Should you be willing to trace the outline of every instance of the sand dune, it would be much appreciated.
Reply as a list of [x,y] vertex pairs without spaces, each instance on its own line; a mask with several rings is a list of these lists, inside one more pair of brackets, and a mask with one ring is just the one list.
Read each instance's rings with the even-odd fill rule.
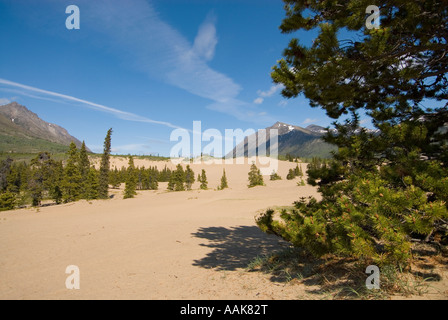
[[[24,209],[0,213],[0,299],[297,299],[306,294],[304,288],[272,282],[267,274],[245,272],[246,265],[258,255],[283,248],[287,245],[277,238],[263,233],[255,226],[254,217],[258,211],[276,205],[289,205],[301,196],[316,195],[315,189],[309,186],[299,188],[296,181],[289,181],[284,178],[288,170],[297,164],[280,161],[279,174],[285,179],[280,181],[269,181],[269,177],[265,177],[266,187],[247,188],[247,175],[250,165],[222,165],[192,164],[196,176],[202,168],[206,169],[210,190],[198,190],[198,184],[193,185],[193,190],[182,192],[166,192],[166,183],[160,183],[158,191],[139,191],[137,198],[122,200],[121,190],[111,190],[115,197],[110,200],[84,201],[35,209]],[[65,272],[68,265],[77,265],[80,271],[80,290],[68,290],[64,284],[68,276]],[[213,190],[219,185],[223,167],[225,168],[230,188],[222,191]],[[170,163],[148,161],[136,159],[136,166],[175,166]],[[112,167],[126,165],[127,159],[113,159]]]
[[[259,211],[270,207],[290,205],[301,196],[319,196],[312,186],[297,187],[298,179],[289,181],[285,177],[289,169],[295,167],[296,163],[280,162],[278,172],[284,179],[279,181],[269,181],[269,177],[265,177],[266,186],[247,188],[250,163],[242,165],[192,164],[196,176],[203,167],[207,173],[210,190],[200,190],[197,181],[193,186],[193,190],[181,192],[166,192],[167,183],[159,183],[159,191],[139,191],[136,198],[122,200],[122,190],[111,190],[113,198],[109,200],[83,201],[56,206],[0,212],[0,299],[320,299],[325,297],[316,294],[319,288],[310,284],[281,282],[270,275],[259,272],[249,272],[245,270],[249,263],[258,256],[285,248],[289,245],[276,237],[262,233],[255,224],[254,218]],[[67,290],[65,282],[70,275],[65,273],[68,265],[76,265],[80,272],[80,290]],[[434,292],[418,298],[429,299],[446,299],[446,278],[441,282],[432,284]],[[136,166],[176,167],[170,163],[135,159]],[[225,168],[230,188],[220,191],[214,190],[219,185],[223,167]],[[127,159],[113,158],[112,166],[120,167],[127,164]],[[300,164],[305,172],[306,164]]]

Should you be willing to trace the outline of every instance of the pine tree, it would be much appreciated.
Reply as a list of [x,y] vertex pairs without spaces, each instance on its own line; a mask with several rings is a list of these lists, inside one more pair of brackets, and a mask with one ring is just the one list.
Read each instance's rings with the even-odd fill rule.
[[8,158],[2,161],[0,165],[0,192],[4,192],[7,190],[8,184],[8,177],[10,174],[11,170],[11,166],[13,162],[13,159],[9,157]]
[[[12,162],[10,168],[9,172],[6,176],[6,180],[7,184],[6,190],[7,190],[13,193],[17,194],[20,192],[22,181],[21,170],[21,166],[16,163],[17,162]],[[0,193],[2,192],[0,189]]]
[[184,183],[185,181],[185,172],[182,166],[183,165],[178,164],[173,174],[174,178],[174,191],[184,191],[185,189]]
[[46,152],[41,152],[36,157],[31,160],[30,174],[27,185],[27,189],[32,201],[32,206],[37,206],[41,205],[41,202],[43,198],[44,186],[44,171],[45,162],[50,159],[50,155]]
[[133,158],[134,157],[130,156],[128,165],[126,182],[125,186],[124,195],[124,199],[131,198],[133,198],[137,193],[136,191],[138,179],[138,171],[135,167],[134,163]]
[[63,189],[64,169],[62,161],[57,162],[51,159],[49,159],[46,166],[47,170],[45,175],[46,177],[44,181],[44,186],[48,193],[50,197],[54,200],[56,204],[60,204],[63,199]]
[[147,189],[147,178],[146,171],[144,167],[140,168],[140,167],[135,169],[136,171],[136,178],[137,176],[136,183],[136,190],[144,190],[146,186],[146,191]]
[[228,184],[226,174],[225,169],[223,169],[223,174],[221,179],[221,183],[218,189],[221,190],[226,189],[224,188],[228,188]]
[[0,210],[7,210],[14,209],[14,207],[23,204],[24,199],[26,198],[25,194],[21,193],[24,189],[24,185],[26,185],[27,179],[26,172],[27,174],[27,167],[24,162],[17,163],[17,162],[8,157],[8,158],[1,162],[0,167],[0,198],[3,200],[0,200]]
[[158,188],[158,179],[159,173],[157,169],[157,167],[152,167],[147,171],[148,181],[148,189],[151,190],[157,190]]
[[99,186],[99,175],[97,170],[92,166],[89,170],[86,181],[84,193],[85,199],[90,200],[98,199],[99,197],[99,192],[98,194]]
[[104,147],[103,154],[101,160],[99,176],[99,199],[107,199],[108,197],[109,176],[110,166],[111,141],[112,128],[108,130],[104,143]]
[[79,168],[79,154],[76,146],[73,141],[69,147],[68,155],[69,157],[65,166],[64,171],[61,188],[62,194],[62,200],[65,202],[69,202],[79,200],[81,196],[82,190],[82,184],[83,180]]
[[85,142],[83,141],[79,154],[79,169],[82,179],[85,180],[90,170],[90,160],[89,160],[86,148]]
[[[294,208],[280,213],[280,219],[273,219],[274,211],[270,209],[256,221],[262,230],[282,237],[297,247],[304,248],[318,257],[328,253],[354,257],[380,266],[389,264],[403,266],[409,265],[412,255],[411,240],[439,242],[447,233],[448,203],[448,131],[444,125],[448,122],[447,91],[448,44],[439,27],[446,30],[448,14],[445,3],[441,1],[381,1],[381,26],[377,29],[366,29],[366,10],[360,10],[359,1],[350,0],[343,6],[335,7],[333,1],[299,1],[287,0],[285,19],[280,28],[285,33],[318,29],[318,36],[309,47],[300,44],[298,38],[292,40],[271,75],[275,83],[284,84],[283,95],[290,98],[304,94],[313,107],[320,107],[334,120],[335,131],[326,133],[325,141],[339,147],[332,159],[326,163],[313,160],[308,167],[308,183],[318,187],[322,200],[303,199],[295,203]],[[372,132],[360,127],[360,113],[368,114],[377,132]],[[356,37],[346,42],[338,38],[345,27]],[[431,108],[431,101],[443,101],[444,105]]]
[[274,170],[270,176],[270,179],[271,181],[280,180],[282,179],[275,170]]
[[248,174],[249,178],[249,184],[248,186],[249,188],[257,186],[264,186],[264,181],[260,171],[255,164],[256,163],[253,163]]
[[303,171],[302,173],[301,166],[300,168],[298,164],[294,170],[294,175],[295,177],[299,177],[303,176]]
[[200,183],[200,189],[203,190],[207,190],[208,188],[208,183],[206,175],[206,172],[203,168],[201,174],[201,175],[198,180]]
[[16,199],[16,194],[9,191],[4,191],[6,192],[0,193],[0,211],[2,211],[11,210],[15,208],[17,200]]
[[175,177],[174,172],[172,172],[169,177],[168,185],[167,186],[167,190],[174,191],[175,185]]
[[289,169],[288,173],[286,178],[288,179],[286,180],[292,180],[296,177],[295,172],[293,169]]
[[87,189],[87,179],[90,169],[90,160],[89,160],[86,148],[85,142],[83,141],[79,154],[79,169],[82,180],[82,190],[81,198],[86,199],[87,199],[87,196],[84,191]]
[[138,177],[137,190],[147,190],[151,189],[149,187],[150,182],[149,181],[149,169],[145,169],[145,167],[140,167],[138,170]]
[[121,175],[120,171],[115,167],[113,171],[112,169],[109,173],[109,182],[110,186],[114,189],[118,189],[120,186],[122,182]]
[[49,179],[50,174],[52,165],[54,163],[49,153],[47,152],[40,152],[36,157],[32,159],[30,164],[29,175],[26,189],[30,196],[32,200],[32,206],[40,206],[44,196],[44,193],[48,190],[48,186],[47,182]]
[[164,169],[158,173],[157,181],[160,182],[169,182],[170,180],[171,174],[171,170],[166,167],[166,164],[164,168]]
[[194,172],[189,165],[186,166],[185,174],[185,178],[186,188],[187,190],[191,190],[191,188],[193,184],[195,181],[195,176]]

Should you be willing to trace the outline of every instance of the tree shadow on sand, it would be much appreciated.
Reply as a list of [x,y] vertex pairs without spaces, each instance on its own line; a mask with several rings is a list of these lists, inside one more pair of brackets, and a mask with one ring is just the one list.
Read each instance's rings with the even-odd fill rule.
[[200,260],[195,260],[193,265],[205,268],[210,268],[222,271],[233,271],[240,268],[246,268],[250,262],[258,256],[269,254],[275,251],[281,250],[287,248],[287,243],[274,236],[265,234],[257,226],[239,226],[230,228],[216,227],[199,228],[197,232],[192,234],[195,237],[208,240],[207,242],[200,245],[214,249]]
[[[260,272],[268,275],[270,281],[277,283],[303,284],[306,288],[305,293],[318,298],[345,299],[381,299],[388,298],[390,294],[417,295],[425,291],[427,285],[420,278],[432,281],[440,281],[441,277],[433,266],[433,259],[419,260],[418,269],[410,273],[403,273],[393,268],[388,271],[385,268],[381,269],[382,282],[380,291],[368,290],[366,286],[367,276],[364,265],[354,258],[340,257],[330,255],[320,258],[315,258],[305,251],[298,248],[291,248],[290,244],[272,235],[265,234],[257,226],[238,226],[229,228],[219,227],[208,227],[200,228],[191,235],[205,241],[199,245],[213,249],[202,258],[194,261],[194,266],[221,271],[235,271],[239,269],[244,269],[248,272]],[[411,278],[415,275],[419,278]],[[427,252],[423,253],[428,256]]]

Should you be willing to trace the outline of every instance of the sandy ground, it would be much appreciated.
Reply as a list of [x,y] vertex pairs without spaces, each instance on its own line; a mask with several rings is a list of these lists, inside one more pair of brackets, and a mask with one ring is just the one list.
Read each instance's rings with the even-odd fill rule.
[[[110,200],[85,201],[36,209],[24,209],[0,213],[0,299],[312,299],[323,298],[312,293],[318,288],[308,285],[276,282],[271,276],[260,272],[246,272],[245,267],[257,256],[284,248],[288,245],[275,237],[262,233],[255,224],[254,217],[260,210],[275,206],[290,205],[301,196],[318,195],[312,186],[299,187],[296,180],[289,181],[285,179],[288,169],[295,167],[296,163],[280,162],[279,173],[284,179],[280,181],[269,181],[269,177],[265,177],[266,186],[247,189],[247,176],[250,164],[225,166],[230,189],[220,191],[214,190],[219,184],[224,165],[192,164],[196,177],[202,168],[206,169],[210,190],[198,190],[199,186],[196,182],[192,191],[178,192],[166,192],[166,183],[159,183],[159,191],[139,191],[137,198],[122,200],[121,190],[111,190],[115,197]],[[65,283],[67,278],[66,269],[68,265],[77,265],[80,271],[80,290],[67,290]],[[135,160],[137,166],[158,166],[161,170],[165,163]],[[121,167],[127,160],[114,159],[113,166]],[[305,172],[306,165],[301,163]]]

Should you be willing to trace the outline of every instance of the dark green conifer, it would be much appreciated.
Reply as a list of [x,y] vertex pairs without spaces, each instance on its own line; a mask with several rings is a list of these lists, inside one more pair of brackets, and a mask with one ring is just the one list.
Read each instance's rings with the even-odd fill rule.
[[83,140],[82,145],[79,154],[79,169],[81,176],[83,179],[84,180],[86,179],[88,174],[90,170],[90,160],[89,160],[86,148],[85,142]]
[[206,172],[203,168],[201,174],[201,175],[198,180],[200,183],[200,189],[205,190],[209,189],[208,188],[208,183],[206,175]]
[[173,174],[174,178],[174,191],[184,191],[185,189],[184,183],[185,181],[185,172],[182,166],[183,165],[178,164]]
[[133,158],[134,157],[130,156],[127,171],[127,175],[124,193],[124,199],[131,198],[133,198],[137,193],[136,191],[138,179],[138,171],[135,167],[134,163]]
[[187,190],[191,190],[192,186],[195,181],[195,176],[194,172],[189,165],[186,166],[185,175],[185,180],[186,188]]
[[107,199],[108,197],[109,178],[110,164],[111,142],[112,128],[108,130],[104,143],[104,147],[103,154],[101,159],[99,177],[99,199]]
[[264,186],[264,181],[260,171],[257,166],[253,163],[248,174],[249,184],[248,186],[249,188],[257,186]]
[[89,170],[87,177],[87,183],[85,184],[85,188],[84,193],[85,199],[90,200],[98,199],[99,197],[99,192],[98,194],[99,186],[99,172],[92,166]]
[[1,193],[0,194],[0,211],[2,211],[11,210],[15,208],[17,200],[16,199],[16,194],[12,192],[8,191],[6,191]]
[[[304,95],[313,107],[319,107],[334,119],[334,131],[329,131],[323,140],[338,147],[330,161],[325,162],[313,160],[308,167],[308,183],[317,187],[321,195],[320,199],[302,199],[296,202],[293,209],[285,210],[273,219],[275,211],[270,209],[256,221],[262,230],[280,236],[298,247],[318,256],[329,254],[354,257],[368,264],[408,267],[412,257],[412,240],[441,244],[441,240],[447,237],[448,201],[448,129],[447,88],[448,45],[445,34],[439,31],[447,29],[448,12],[444,1],[381,1],[381,23],[375,28],[367,28],[365,7],[370,3],[349,0],[337,7],[334,1],[303,1],[285,0],[286,17],[280,27],[282,32],[290,34],[308,30],[318,31],[312,45],[301,44],[298,38],[292,39],[271,75],[275,83],[283,84],[282,96],[289,98]],[[365,114],[376,130],[362,129],[360,114]],[[350,39],[344,39],[343,30],[350,30]]]
[[223,169],[223,174],[221,178],[221,182],[219,187],[217,188],[220,190],[224,190],[222,189],[228,188],[228,184],[226,174],[225,169]]
[[276,180],[280,180],[282,179],[278,173],[274,170],[270,176],[270,180],[274,181]]
[[81,196],[83,182],[81,174],[79,168],[79,154],[76,146],[73,141],[69,147],[68,155],[68,159],[63,172],[63,176],[61,188],[62,194],[62,200],[67,203],[68,202],[79,200]]
[[289,169],[288,173],[286,178],[288,179],[286,180],[292,180],[296,177],[294,169]]

